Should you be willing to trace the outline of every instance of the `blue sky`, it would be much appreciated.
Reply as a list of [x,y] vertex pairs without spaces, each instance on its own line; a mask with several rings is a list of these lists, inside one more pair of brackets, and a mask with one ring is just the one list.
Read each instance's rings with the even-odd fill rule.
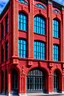
[[[0,13],[1,13],[5,6],[9,0],[0,0]],[[64,0],[53,0],[59,3],[64,4]]]

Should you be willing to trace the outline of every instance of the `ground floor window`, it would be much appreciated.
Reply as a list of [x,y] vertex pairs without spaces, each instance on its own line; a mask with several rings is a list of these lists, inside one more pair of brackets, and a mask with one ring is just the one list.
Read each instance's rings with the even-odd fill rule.
[[54,91],[58,92],[59,90],[59,75],[57,71],[55,71],[54,74]]
[[31,70],[28,75],[27,78],[27,91],[45,91],[45,75],[44,71],[39,70],[37,69],[33,69],[35,70]]
[[13,70],[12,73],[12,90],[13,94],[17,94],[18,92],[18,74],[16,70]]

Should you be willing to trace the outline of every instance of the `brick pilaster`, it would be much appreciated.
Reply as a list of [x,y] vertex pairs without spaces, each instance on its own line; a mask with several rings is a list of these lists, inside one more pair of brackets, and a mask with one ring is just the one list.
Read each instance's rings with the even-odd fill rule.
[[51,0],[48,0],[48,56],[49,60],[52,60],[52,4]]

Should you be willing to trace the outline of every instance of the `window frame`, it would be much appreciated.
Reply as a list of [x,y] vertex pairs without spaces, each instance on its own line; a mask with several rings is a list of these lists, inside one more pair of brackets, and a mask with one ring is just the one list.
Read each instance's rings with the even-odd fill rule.
[[7,40],[6,42],[6,60],[8,60],[9,56],[9,44]]
[[[46,60],[46,43],[42,41],[39,41],[35,40],[34,43],[34,59],[45,60]],[[40,45],[40,46],[39,47],[39,45]]]
[[6,30],[6,34],[8,34],[9,28],[9,21],[8,14],[5,19]]
[[[59,61],[60,60],[59,55],[60,51],[59,53],[59,45],[55,44],[53,46],[53,60],[55,61]],[[56,52],[56,53],[55,54],[55,52]]]
[[41,35],[46,35],[46,20],[43,16],[37,15],[34,17],[34,33]]
[[53,19],[53,37],[59,39],[60,37],[60,21],[57,19]]
[[[20,38],[18,39],[18,55],[20,58],[27,58],[27,41],[25,39]],[[20,51],[21,51],[21,52]],[[20,52],[20,53],[19,53]]]
[[27,32],[28,28],[28,22],[27,21],[28,19],[26,14],[22,12],[19,12],[18,17],[18,30]]
[[5,38],[4,37],[4,25],[2,21],[1,26],[1,39]]
[[[38,69],[34,69],[32,70],[28,73],[27,80],[27,92],[39,92],[37,91],[42,92],[43,91],[44,93],[45,89],[45,74],[44,76],[45,72],[43,71]],[[39,82],[39,83],[37,82],[38,80]],[[31,80],[32,78],[32,82]],[[40,80],[41,81],[39,81],[39,80]],[[28,81],[29,81],[29,82],[28,83]],[[31,87],[31,85],[32,85],[32,86]]]

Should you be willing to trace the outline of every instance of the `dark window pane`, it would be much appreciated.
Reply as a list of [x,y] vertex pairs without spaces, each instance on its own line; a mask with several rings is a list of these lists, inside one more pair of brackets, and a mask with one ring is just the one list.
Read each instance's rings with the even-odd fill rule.
[[6,17],[6,33],[8,33],[8,14]]
[[6,43],[6,61],[8,58],[8,40]]
[[1,38],[5,37],[4,36],[4,26],[2,21],[1,26]]

